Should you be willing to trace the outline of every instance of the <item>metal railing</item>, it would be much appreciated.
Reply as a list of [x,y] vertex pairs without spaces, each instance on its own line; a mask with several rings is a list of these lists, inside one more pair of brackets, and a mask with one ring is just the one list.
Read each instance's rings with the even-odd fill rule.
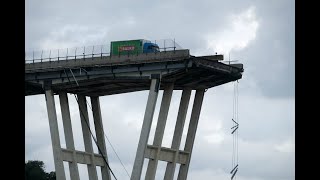
[[[25,64],[36,63],[49,62],[53,61],[74,60],[79,60],[92,59],[98,57],[102,58],[106,56],[110,56],[110,45],[93,45],[95,46],[80,47],[68,48],[64,49],[46,50],[27,52],[25,52]],[[156,40],[150,41],[158,45],[159,47],[160,52],[179,50],[183,48],[175,42],[177,41],[170,39],[163,39],[159,40]]]

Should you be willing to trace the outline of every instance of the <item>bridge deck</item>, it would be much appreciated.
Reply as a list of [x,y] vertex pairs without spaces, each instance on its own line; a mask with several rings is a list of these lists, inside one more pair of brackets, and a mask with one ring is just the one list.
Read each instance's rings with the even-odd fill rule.
[[244,65],[240,64],[227,65],[218,61],[223,59],[223,55],[205,56],[201,56],[197,57],[189,55],[189,50],[178,50],[176,51],[170,51],[154,54],[152,53],[148,54],[125,56],[121,56],[109,57],[111,56],[83,59],[73,59],[66,61],[60,61],[26,64],[25,69],[25,96],[40,94],[44,94],[44,90],[48,84],[55,92],[64,91],[71,93],[83,94],[89,96],[99,96],[123,93],[145,90],[148,90],[150,85],[150,74],[161,74],[161,84],[160,89],[163,89],[165,83],[174,82],[174,90],[180,90],[186,87],[191,87],[192,89],[209,88],[240,79],[241,79]]

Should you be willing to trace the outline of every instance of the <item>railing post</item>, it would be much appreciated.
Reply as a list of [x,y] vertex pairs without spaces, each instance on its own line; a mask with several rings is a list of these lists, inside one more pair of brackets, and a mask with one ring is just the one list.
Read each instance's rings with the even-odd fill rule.
[[93,61],[94,51],[94,47],[93,45],[92,54],[92,59]]
[[50,49],[49,56],[49,61],[51,61],[51,51]]
[[67,48],[66,61],[68,60],[68,48]]
[[42,49],[41,58],[41,64],[42,62],[43,50]]
[[84,48],[83,58],[85,61],[85,45]]
[[102,49],[103,45],[101,45],[101,60],[102,58]]
[[75,50],[75,61],[76,59],[76,55],[77,47]]

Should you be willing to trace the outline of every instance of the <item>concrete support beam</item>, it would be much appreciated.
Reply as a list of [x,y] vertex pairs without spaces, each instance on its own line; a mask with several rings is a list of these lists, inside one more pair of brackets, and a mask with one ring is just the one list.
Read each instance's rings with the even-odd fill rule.
[[[66,92],[61,92],[60,94],[59,92],[60,104],[62,117],[64,130],[66,144],[66,148],[71,150],[74,152],[75,148],[74,143],[73,134],[71,121],[70,114],[68,99],[67,94]],[[73,152],[72,161],[69,161],[69,165],[70,177],[71,180],[78,180],[80,179],[79,174],[76,158],[76,154]]]
[[[83,135],[85,150],[85,152],[89,152],[87,153],[93,154],[93,149],[90,131],[89,128],[90,127],[88,114],[86,101],[85,96],[81,95],[78,95],[79,110],[81,121],[81,123]],[[95,161],[94,160],[94,156],[92,154],[91,158],[91,164],[88,164],[87,166],[88,170],[89,180],[98,180],[97,174]]]
[[[97,141],[99,148],[101,151],[107,162],[108,164],[108,161],[106,147],[105,143],[103,126],[101,113],[99,97],[98,96],[96,97],[90,97],[93,111],[93,115],[95,127]],[[109,170],[107,165],[102,167],[101,168],[102,180],[111,180],[111,178]]]
[[72,162],[74,161],[73,157],[74,155],[72,154],[75,154],[75,162],[77,163],[89,165],[92,165],[92,156],[94,157],[94,161],[96,166],[100,166],[102,167],[106,166],[106,165],[103,158],[100,154],[84,152],[82,151],[73,150],[65,149],[62,148],[62,157],[63,161]]
[[157,99],[158,95],[159,88],[160,82],[160,78],[152,78],[151,82],[148,99],[146,109],[145,111],[143,123],[140,136],[137,150],[133,168],[131,176],[131,180],[140,180],[143,164],[144,160],[144,156],[147,145],[148,140],[152,122],[153,117]]
[[46,90],[45,93],[47,109],[50,130],[51,140],[52,144],[54,161],[56,174],[56,179],[59,180],[64,180],[66,179],[63,162],[61,154],[61,147],[59,135],[58,125],[56,111],[54,97],[53,91],[51,90]]
[[198,122],[200,115],[203,99],[204,94],[205,90],[203,89],[201,89],[196,91],[193,107],[189,125],[186,141],[185,148],[184,146],[184,151],[185,151],[189,152],[189,156],[186,164],[185,165],[181,164],[179,171],[178,178],[178,180],[186,180],[190,162],[191,158],[192,151],[196,134],[197,126],[198,126]]
[[181,143],[181,139],[185,122],[187,112],[190,98],[192,89],[188,88],[189,89],[184,89],[182,94],[180,103],[179,110],[175,127],[174,134],[172,142],[171,149],[176,150],[176,152],[174,156],[173,162],[171,162],[167,163],[167,165],[165,173],[165,177],[164,179],[168,180],[172,180],[174,176],[175,169],[177,161],[179,149]]
[[156,171],[159,157],[159,155],[161,148],[160,148],[162,143],[163,137],[164,132],[168,114],[169,109],[172,95],[174,86],[173,82],[169,84],[166,84],[164,89],[160,110],[157,125],[154,138],[153,143],[154,146],[158,147],[156,150],[156,155],[154,159],[149,159],[147,170],[146,174],[145,179],[152,180],[156,179],[155,178]]
[[[145,154],[145,158],[153,159],[157,158],[157,159],[162,161],[171,162],[171,163],[175,161],[176,163],[185,164],[187,163],[187,159],[189,156],[189,152],[184,151],[176,150],[170,148],[162,147],[160,148],[160,152],[158,152],[159,147],[157,146],[148,145]],[[178,156],[175,155],[178,154]],[[145,179],[147,179],[146,177]]]

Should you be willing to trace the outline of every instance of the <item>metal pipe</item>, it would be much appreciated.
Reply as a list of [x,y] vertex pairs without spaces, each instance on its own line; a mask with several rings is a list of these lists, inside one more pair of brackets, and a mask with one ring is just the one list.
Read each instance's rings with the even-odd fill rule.
[[93,45],[92,54],[92,61],[93,59],[94,53],[93,55],[94,50],[94,46]]
[[85,61],[85,45],[84,48],[83,58]]
[[76,59],[76,54],[77,48],[76,46],[75,53],[75,61]]
[[66,60],[68,60],[68,47],[67,49]]
[[41,58],[41,62],[42,64],[42,59],[43,51],[42,49]]
[[50,49],[49,56],[49,61],[51,61],[51,51]]

